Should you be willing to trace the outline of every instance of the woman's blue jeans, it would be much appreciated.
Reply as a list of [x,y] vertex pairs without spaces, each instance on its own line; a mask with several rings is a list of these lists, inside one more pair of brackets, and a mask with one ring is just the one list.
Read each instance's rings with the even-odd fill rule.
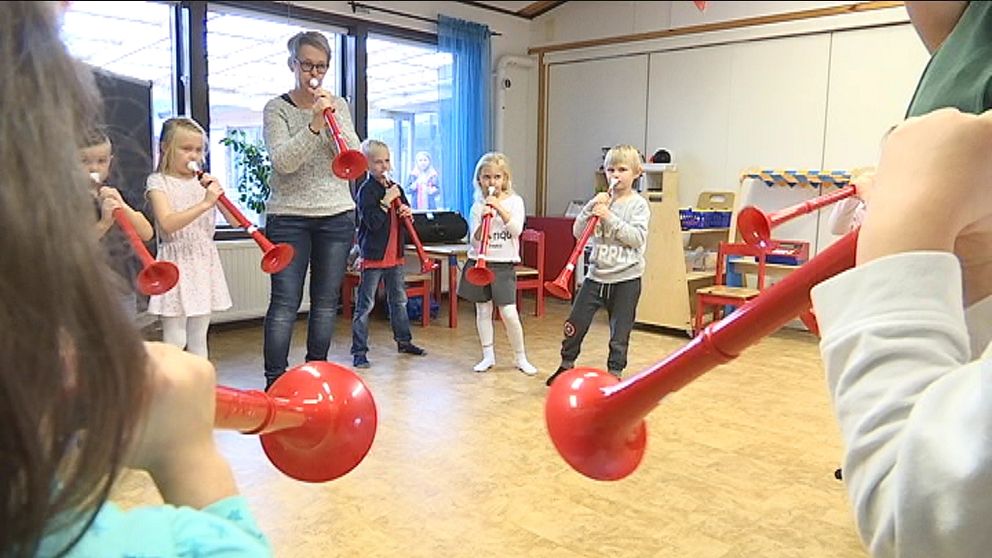
[[354,241],[355,231],[355,219],[353,210],[328,217],[309,217],[274,215],[267,216],[266,235],[273,243],[287,243],[293,246],[295,253],[294,259],[286,269],[271,276],[270,303],[265,317],[263,346],[265,377],[269,385],[286,371],[294,324],[300,308],[307,269],[310,268],[310,305],[308,325],[306,361],[326,361],[337,313],[342,283],[347,264],[347,258]]

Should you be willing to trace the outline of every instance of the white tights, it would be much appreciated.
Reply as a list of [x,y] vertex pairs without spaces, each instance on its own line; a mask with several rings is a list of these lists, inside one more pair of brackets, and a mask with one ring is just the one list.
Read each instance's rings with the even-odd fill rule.
[[210,323],[210,314],[197,316],[162,317],[163,337],[164,342],[176,346],[189,352],[206,358],[208,357],[207,340],[207,334]]
[[[529,375],[534,367],[527,361],[525,353],[523,329],[515,304],[501,305],[499,309],[506,331],[509,342],[514,352],[517,367]],[[476,371],[484,371],[495,364],[495,360],[493,348],[494,340],[493,315],[493,301],[489,301],[482,303],[476,303],[476,315],[477,327],[481,343],[483,347],[483,361],[476,365]]]

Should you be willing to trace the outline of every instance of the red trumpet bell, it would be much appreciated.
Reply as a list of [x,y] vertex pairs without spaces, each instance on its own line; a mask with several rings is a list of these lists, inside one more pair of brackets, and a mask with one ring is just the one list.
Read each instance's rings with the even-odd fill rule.
[[156,261],[150,254],[128,218],[121,208],[113,210],[113,217],[118,225],[125,234],[135,253],[142,263],[142,268],[137,277],[136,286],[141,293],[148,296],[162,294],[170,290],[177,284],[179,277],[179,270],[173,263],[165,261]]
[[331,167],[334,174],[340,178],[348,180],[358,179],[368,169],[368,162],[364,154],[357,150],[349,149],[334,116],[334,109],[329,107],[323,111],[323,116],[331,131],[338,153],[333,160]]
[[569,285],[573,270],[567,268],[570,266],[574,268],[571,263],[566,266],[567,271],[562,273],[555,281],[546,281],[544,284],[545,289],[553,296],[565,300],[570,300],[572,297],[571,291]]
[[[486,257],[488,250],[489,233],[493,214],[489,213],[482,217],[481,232],[482,237],[478,256],[475,265],[466,271],[466,280],[472,284],[478,286],[484,286],[490,284],[494,278],[494,273],[487,268],[487,262]],[[492,195],[492,190],[490,187],[490,195]]]
[[294,257],[295,251],[291,245],[283,243],[282,244],[274,245],[264,253],[261,263],[261,269],[266,273],[271,274],[280,272],[290,264]]
[[137,277],[137,286],[140,292],[146,295],[160,295],[170,290],[177,284],[179,276],[179,271],[177,267],[170,262],[162,261],[157,261],[143,268],[139,273]]
[[367,160],[361,152],[354,150],[347,150],[339,154],[332,162],[332,172],[339,177],[348,180],[354,180],[360,177],[367,169]]
[[832,193],[817,197],[771,213],[766,215],[763,211],[753,206],[748,206],[742,209],[737,219],[737,227],[744,241],[750,245],[773,249],[777,244],[772,240],[771,231],[781,224],[857,194],[856,188],[852,185]]
[[590,217],[582,234],[577,241],[569,258],[559,275],[554,281],[546,281],[544,284],[546,290],[553,296],[569,301],[572,297],[570,286],[572,276],[579,257],[583,253],[584,249],[598,222],[599,218],[595,216]]
[[477,286],[484,286],[490,284],[494,278],[494,273],[486,267],[472,267],[466,271],[466,280]]
[[546,422],[550,437],[559,453],[574,469],[595,480],[616,480],[626,477],[639,465],[645,452],[647,436],[646,426],[641,417],[629,417],[622,413],[604,413],[601,407],[607,400],[603,395],[620,382],[613,374],[590,368],[576,368],[563,373],[553,382],[548,393],[545,408]]
[[[285,243],[274,245],[255,225],[248,221],[240,209],[223,194],[217,199],[220,204],[232,215],[239,224],[253,239],[262,251],[263,255],[260,265],[264,272],[271,274],[280,272],[291,263],[295,253],[294,247]],[[202,179],[204,173],[196,162],[190,161],[186,167],[195,173],[198,179]]]
[[742,240],[747,243],[754,246],[768,246],[771,242],[771,231],[773,224],[765,213],[753,206],[747,206],[741,210],[738,216],[737,223],[737,227],[742,236]]
[[247,434],[260,434],[263,449],[270,460],[280,471],[295,479],[307,482],[325,482],[341,477],[356,467],[369,452],[377,430],[377,411],[372,395],[361,378],[349,369],[326,361],[314,361],[292,368],[275,381],[266,393],[257,390],[245,391],[218,386],[215,425],[221,428],[235,429]]

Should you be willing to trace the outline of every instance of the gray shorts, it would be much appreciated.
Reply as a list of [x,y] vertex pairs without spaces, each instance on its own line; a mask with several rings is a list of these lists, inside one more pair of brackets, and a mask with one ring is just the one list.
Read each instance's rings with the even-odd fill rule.
[[474,303],[480,303],[492,300],[498,306],[516,304],[516,283],[515,264],[507,262],[487,262],[487,266],[494,274],[494,279],[489,285],[479,286],[470,283],[466,278],[466,271],[476,265],[475,260],[469,259],[462,270],[457,292],[458,296]]

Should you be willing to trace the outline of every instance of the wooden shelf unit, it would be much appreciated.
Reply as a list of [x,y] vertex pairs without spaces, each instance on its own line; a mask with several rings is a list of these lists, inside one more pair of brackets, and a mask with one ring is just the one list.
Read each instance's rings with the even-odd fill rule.
[[[730,227],[682,231],[679,214],[678,171],[667,165],[650,165],[645,165],[642,196],[649,202],[651,217],[648,234],[645,272],[642,281],[642,292],[637,310],[636,323],[680,330],[691,337],[695,289],[714,284],[714,271],[686,271],[684,234],[689,235],[689,249],[699,246],[715,251],[719,242],[730,239]],[[715,209],[733,211],[736,194],[732,192],[702,192],[694,209]]]

